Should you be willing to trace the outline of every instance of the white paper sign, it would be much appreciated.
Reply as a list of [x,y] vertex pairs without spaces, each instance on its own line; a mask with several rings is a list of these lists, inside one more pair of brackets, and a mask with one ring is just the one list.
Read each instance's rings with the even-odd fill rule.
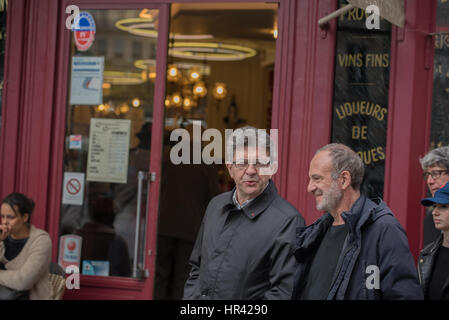
[[63,196],[62,203],[64,204],[77,205],[83,205],[84,187],[84,181],[85,175],[84,173],[70,172],[64,172],[63,192]]
[[102,90],[103,83],[104,57],[82,57],[74,56],[72,59],[71,86],[70,99],[70,104],[75,105],[95,105],[102,104],[103,96],[103,88]]
[[90,126],[89,149],[88,153],[87,176],[88,181],[119,183],[127,183],[128,165],[130,137],[131,124],[131,120],[91,118]]

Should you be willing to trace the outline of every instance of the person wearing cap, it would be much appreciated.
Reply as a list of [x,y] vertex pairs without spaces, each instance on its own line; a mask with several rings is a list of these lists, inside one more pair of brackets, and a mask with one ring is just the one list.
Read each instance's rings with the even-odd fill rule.
[[440,189],[436,191],[433,197],[423,199],[421,202],[425,207],[433,206],[432,215],[436,229],[442,232],[438,239],[424,247],[420,254],[419,258],[418,269],[419,279],[424,292],[425,299],[434,300],[449,300],[449,212],[449,181]]
[[[449,146],[437,148],[432,150],[419,160],[423,170],[423,176],[425,180],[431,196],[434,196],[435,192],[449,181]],[[423,245],[424,247],[438,239],[441,234],[441,231],[435,228],[432,216],[432,210],[427,210],[423,223]]]

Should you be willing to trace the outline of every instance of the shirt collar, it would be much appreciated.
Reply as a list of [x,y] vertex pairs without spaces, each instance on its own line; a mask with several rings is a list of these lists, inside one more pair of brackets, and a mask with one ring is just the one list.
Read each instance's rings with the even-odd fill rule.
[[241,206],[237,200],[236,195],[236,190],[235,190],[232,197],[233,202],[237,209],[241,210],[242,209],[247,205],[253,200],[255,199],[249,199],[243,202]]
[[232,194],[232,202],[235,207],[240,210],[243,210],[243,212],[248,218],[253,219],[258,216],[262,212],[263,212],[268,205],[273,201],[277,194],[277,190],[273,183],[270,179],[267,185],[264,189],[261,194],[260,194],[255,198],[245,201],[241,206],[237,201],[235,193],[236,189],[235,188]]
[[[257,198],[249,199],[243,202],[241,206],[237,200],[236,192],[237,190],[236,188],[235,191],[233,193],[232,199],[234,204],[239,210],[244,208],[246,206],[252,201]],[[260,195],[265,191],[269,184],[269,180],[266,185]]]

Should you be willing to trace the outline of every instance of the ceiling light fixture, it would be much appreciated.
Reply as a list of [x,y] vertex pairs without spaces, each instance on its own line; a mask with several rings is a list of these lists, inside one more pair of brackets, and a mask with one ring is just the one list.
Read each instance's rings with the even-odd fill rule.
[[[129,18],[118,20],[115,24],[116,28],[130,33],[136,35],[140,36],[153,38],[157,38],[158,34],[155,20],[152,15],[147,15],[141,13],[138,18]],[[211,39],[214,37],[210,34],[200,34],[190,35],[174,33],[170,33],[169,36],[170,39],[183,40],[204,40]]]
[[167,69],[167,81],[172,82],[177,82],[180,78],[180,73],[176,65],[169,65]]
[[238,45],[227,44],[215,42],[174,42],[169,50],[169,55],[174,57],[205,61],[203,60],[214,61],[237,61],[246,59],[255,56],[257,52],[251,48]]
[[157,31],[154,29],[155,25],[153,18],[128,18],[119,20],[115,24],[116,28],[133,34],[141,36],[157,38]]
[[140,99],[136,98],[135,97],[132,101],[133,108],[134,107],[136,108],[139,107],[141,103]]
[[227,93],[226,84],[224,83],[216,82],[213,91],[213,95],[215,99],[220,100],[224,99],[225,98]]
[[110,84],[119,85],[134,85],[141,84],[146,81],[142,80],[142,76],[141,73],[122,72],[120,71],[105,71],[104,74],[104,82],[106,82]]
[[193,95],[196,97],[202,98],[203,97],[207,94],[207,90],[203,81],[198,81],[193,87]]

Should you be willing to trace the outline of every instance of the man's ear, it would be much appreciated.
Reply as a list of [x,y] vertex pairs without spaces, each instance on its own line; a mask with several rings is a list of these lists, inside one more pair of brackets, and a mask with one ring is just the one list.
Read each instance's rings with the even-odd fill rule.
[[348,170],[347,172],[345,169],[340,175],[340,185],[341,189],[345,190],[349,187],[350,187],[352,183],[352,179],[351,175]]
[[231,178],[235,178],[233,176],[232,169],[231,171],[232,164],[226,164],[226,166],[228,170],[229,174],[231,177]]

